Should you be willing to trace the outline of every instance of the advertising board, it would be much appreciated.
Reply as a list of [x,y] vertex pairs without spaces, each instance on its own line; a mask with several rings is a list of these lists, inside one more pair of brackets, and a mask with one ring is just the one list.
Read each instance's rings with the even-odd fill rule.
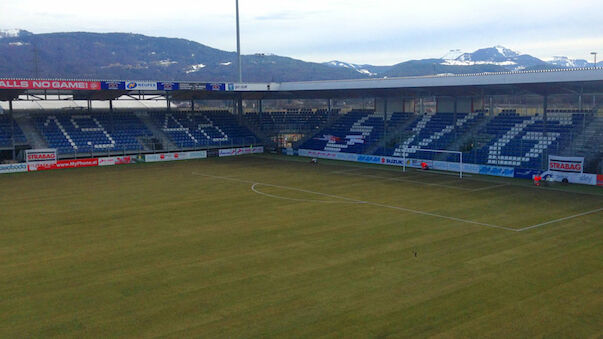
[[125,90],[125,82],[123,81],[101,81],[101,89],[106,90]]
[[547,171],[543,173],[542,172],[542,176],[551,175],[554,181],[561,182],[565,179],[570,183],[590,185],[597,185],[597,174],[579,173],[566,172],[552,171]]
[[548,159],[549,161],[549,170],[552,171],[571,173],[583,173],[583,167],[584,157],[567,157],[561,156],[549,155]]
[[97,158],[91,158],[89,159],[82,159],[64,160],[60,160],[53,164],[28,164],[28,171],[36,171],[49,170],[70,168],[89,167],[97,167],[99,162]]
[[23,172],[27,172],[27,164],[25,163],[18,163],[16,164],[6,164],[0,165],[0,174],[14,173]]
[[0,79],[0,89],[34,89],[67,90],[101,90],[101,83],[98,81],[78,81],[56,80],[33,80],[11,79]]
[[246,154],[258,153],[262,153],[265,151],[264,150],[263,146],[259,146],[255,147],[246,147],[238,148],[220,149],[218,154],[220,157],[229,156],[234,156]]
[[157,82],[149,81],[138,81],[126,80],[125,83],[125,90],[157,90]]
[[514,177],[516,178],[533,179],[536,174],[540,174],[541,171],[532,169],[529,169],[515,168],[514,173]]
[[178,82],[157,82],[157,89],[159,90],[172,91],[179,90],[179,86],[180,87]]
[[598,174],[597,177],[597,185],[599,186],[603,186],[603,174]]
[[26,151],[26,156],[25,154],[27,164],[52,164],[56,163],[57,159],[57,149],[31,149]]
[[207,83],[205,89],[208,91],[225,91],[226,89],[226,84],[224,83]]
[[130,156],[122,156],[118,157],[108,157],[98,158],[98,165],[101,166],[108,166],[126,164],[134,163],[134,159]]
[[147,154],[143,157],[145,162],[159,162],[172,161],[194,159],[198,159],[207,158],[207,151],[193,151],[191,152],[181,152],[165,153],[151,154]]

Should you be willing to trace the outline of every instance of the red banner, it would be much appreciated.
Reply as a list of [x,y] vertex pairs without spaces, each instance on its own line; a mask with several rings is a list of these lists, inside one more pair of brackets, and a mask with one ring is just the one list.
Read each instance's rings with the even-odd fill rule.
[[100,82],[96,81],[76,81],[54,80],[30,80],[8,79],[0,79],[0,89],[42,89],[65,90],[101,90]]
[[63,160],[59,160],[56,164],[47,164],[29,165],[29,171],[33,171],[48,170],[68,168],[89,167],[93,167],[98,166],[99,162],[97,158],[92,158],[90,159]]
[[603,176],[602,174],[598,174],[600,175],[597,175],[597,185],[599,186],[603,186]]

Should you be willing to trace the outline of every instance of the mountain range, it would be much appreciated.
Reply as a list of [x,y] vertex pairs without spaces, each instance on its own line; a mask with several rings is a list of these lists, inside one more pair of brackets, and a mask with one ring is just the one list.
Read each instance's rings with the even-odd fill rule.
[[[0,30],[0,77],[103,79],[222,81],[235,81],[237,76],[236,53],[217,49],[189,40],[173,38],[152,37],[129,33],[99,33],[77,32],[36,34],[20,29]],[[329,80],[415,76],[438,74],[457,74],[583,67],[593,66],[585,60],[574,60],[564,57],[554,57],[546,61],[499,46],[475,50],[471,53],[464,53],[458,50],[452,50],[443,57],[408,61],[389,66],[362,65],[338,61],[333,61],[322,63],[308,62],[288,57],[266,54],[242,55],[244,80],[249,82]]]

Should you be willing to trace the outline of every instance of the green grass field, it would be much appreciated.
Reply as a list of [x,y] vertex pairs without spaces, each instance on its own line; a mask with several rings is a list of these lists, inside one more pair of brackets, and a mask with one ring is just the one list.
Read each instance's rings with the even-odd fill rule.
[[182,162],[92,168],[0,176],[0,338],[40,337],[245,337],[560,337],[603,337],[603,190],[599,188],[533,188],[528,182],[472,176],[459,181],[455,176],[370,166],[324,161],[314,166],[299,158],[247,156]]

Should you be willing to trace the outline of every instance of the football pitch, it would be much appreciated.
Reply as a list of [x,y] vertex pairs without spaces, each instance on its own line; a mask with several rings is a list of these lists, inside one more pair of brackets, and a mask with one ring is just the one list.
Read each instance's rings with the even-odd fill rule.
[[259,155],[174,162],[65,170],[0,176],[0,337],[203,337],[222,338],[245,337],[594,337],[603,337],[603,189],[594,187],[559,186],[535,188],[528,181],[477,176],[461,179],[451,174],[413,170],[403,173],[400,168],[325,161],[313,166],[304,158]]

